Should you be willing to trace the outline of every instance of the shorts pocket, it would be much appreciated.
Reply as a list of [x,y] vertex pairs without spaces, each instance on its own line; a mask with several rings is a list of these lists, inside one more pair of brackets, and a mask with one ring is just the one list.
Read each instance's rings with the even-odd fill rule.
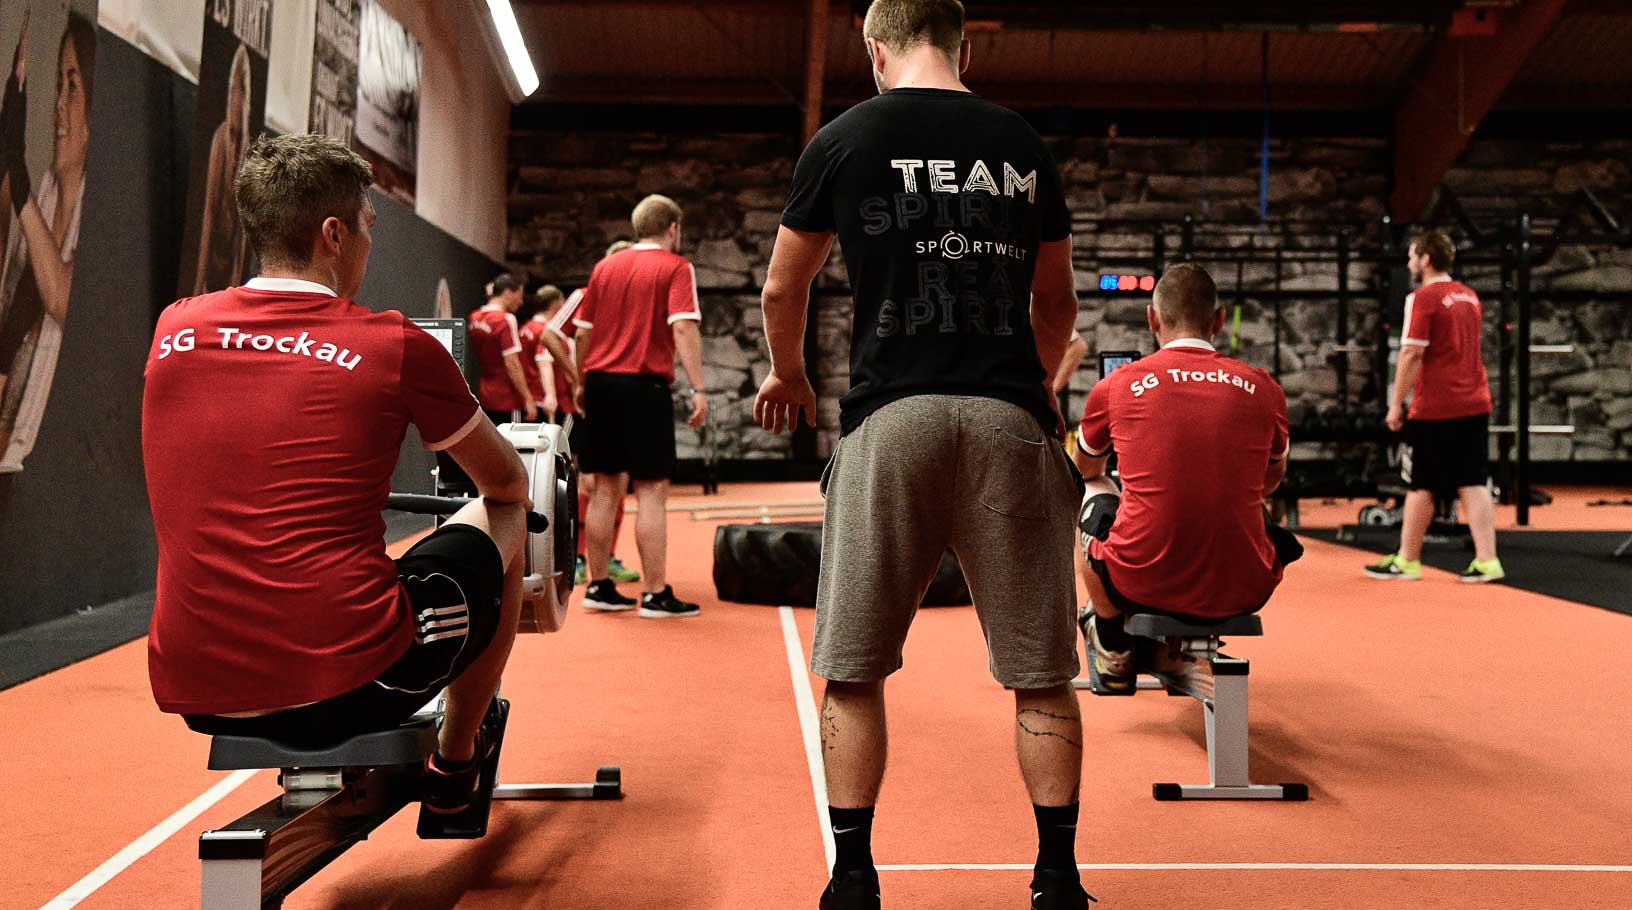
[[1045,517],[1049,503],[1047,497],[1052,488],[1046,481],[1050,472],[1048,447],[1050,443],[1045,438],[1034,441],[1020,437],[1000,427],[992,427],[987,436],[987,460],[981,494],[981,505],[998,513],[1019,519],[1040,520]]
[[825,499],[827,495],[830,479],[835,469],[843,439],[841,437],[835,444],[833,452],[822,471],[819,482],[819,493]]

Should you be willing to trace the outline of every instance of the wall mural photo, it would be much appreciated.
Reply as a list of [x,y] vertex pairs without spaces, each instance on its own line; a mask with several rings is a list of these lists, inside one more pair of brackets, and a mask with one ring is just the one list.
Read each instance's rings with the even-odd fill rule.
[[96,1],[10,0],[0,8],[0,58],[6,65],[3,96],[0,100],[0,279],[0,473],[17,473],[32,452],[48,400],[70,304],[75,255],[82,216],[96,50]]

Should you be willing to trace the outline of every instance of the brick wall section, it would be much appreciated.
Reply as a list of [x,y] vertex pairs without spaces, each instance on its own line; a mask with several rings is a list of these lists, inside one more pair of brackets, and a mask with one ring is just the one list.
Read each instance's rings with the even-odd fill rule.
[[[722,458],[782,458],[791,452],[788,437],[772,439],[751,424],[752,393],[769,369],[757,292],[762,285],[798,145],[792,138],[771,135],[527,134],[512,137],[509,256],[517,266],[569,288],[581,283],[608,242],[629,237],[628,212],[645,193],[663,191],[687,209],[685,251],[696,266],[702,300],[705,370],[717,417]],[[1533,397],[1536,423],[1575,423],[1575,438],[1538,438],[1532,449],[1538,459],[1613,460],[1632,455],[1632,250],[1570,247],[1535,271],[1535,342],[1576,344],[1575,354],[1537,356]],[[1096,227],[1104,219],[1180,219],[1188,212],[1210,222],[1256,223],[1258,212],[1258,146],[1250,140],[1144,140],[1052,139],[1077,227],[1075,238],[1079,283],[1084,290],[1121,255],[1149,250],[1149,231]],[[1443,182],[1477,218],[1496,217],[1522,201],[1545,227],[1575,189],[1589,187],[1620,217],[1632,219],[1632,141],[1571,144],[1477,141]],[[1271,144],[1270,215],[1280,219],[1373,221],[1383,213],[1390,153],[1379,139],[1286,139]],[[1285,290],[1332,291],[1333,297],[1284,304],[1281,326],[1282,374],[1294,423],[1337,404],[1336,357],[1349,357],[1351,400],[1374,403],[1383,393],[1369,377],[1366,356],[1334,354],[1336,278],[1331,264],[1302,264],[1289,257],[1280,276]],[[837,400],[847,386],[850,311],[838,252],[818,280],[814,317],[822,352],[817,362],[821,454],[829,451],[837,433]],[[1090,343],[1090,358],[1071,384],[1071,408],[1079,413],[1092,380],[1094,351],[1149,346],[1141,299],[1124,299],[1084,298],[1077,325]],[[1213,268],[1228,304],[1241,303],[1240,358],[1269,369],[1274,345],[1273,304],[1251,294],[1274,286],[1273,267],[1254,263],[1237,274],[1233,265]],[[1351,266],[1350,338],[1365,343],[1378,320],[1371,266]],[[1493,267],[1458,270],[1494,306],[1500,278]],[[1545,295],[1550,288],[1607,292],[1602,301],[1555,305]],[[679,428],[681,457],[697,456],[696,434]],[[1485,343],[1494,385],[1494,330]]]

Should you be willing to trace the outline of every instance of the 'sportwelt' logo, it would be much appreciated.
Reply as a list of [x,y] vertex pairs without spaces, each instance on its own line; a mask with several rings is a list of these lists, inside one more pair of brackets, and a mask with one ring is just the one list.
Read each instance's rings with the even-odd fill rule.
[[926,241],[918,241],[915,245],[916,252],[920,254],[941,254],[945,259],[954,261],[959,260],[970,254],[982,254],[1000,256],[1023,261],[1029,257],[1029,252],[1013,244],[984,241],[972,241],[956,231],[949,231],[938,240]]

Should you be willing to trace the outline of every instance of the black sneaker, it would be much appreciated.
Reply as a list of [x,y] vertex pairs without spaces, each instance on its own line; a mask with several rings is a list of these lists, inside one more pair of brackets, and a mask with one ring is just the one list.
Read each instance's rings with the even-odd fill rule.
[[821,896],[818,910],[879,910],[881,903],[880,892],[876,870],[852,870],[833,876]]
[[1031,884],[1032,897],[1030,907],[1034,910],[1087,910],[1089,903],[1097,903],[1097,899],[1084,890],[1075,872],[1061,872],[1053,870],[1038,871]]
[[613,581],[608,578],[591,582],[586,589],[583,604],[586,610],[601,612],[616,612],[632,610],[637,606],[636,601],[621,594]]
[[[485,831],[487,805],[491,792],[482,790],[483,778],[494,770],[506,727],[509,704],[506,699],[494,698],[476,735],[473,758],[462,762],[450,762],[436,752],[426,758],[421,786],[422,810],[419,825],[419,836],[423,838],[461,837],[479,836]],[[465,829],[472,827],[479,829],[474,832]]]
[[647,593],[642,596],[639,615],[644,618],[664,618],[698,616],[701,610],[697,604],[681,601],[675,596],[671,586],[665,586],[662,592],[655,594]]

